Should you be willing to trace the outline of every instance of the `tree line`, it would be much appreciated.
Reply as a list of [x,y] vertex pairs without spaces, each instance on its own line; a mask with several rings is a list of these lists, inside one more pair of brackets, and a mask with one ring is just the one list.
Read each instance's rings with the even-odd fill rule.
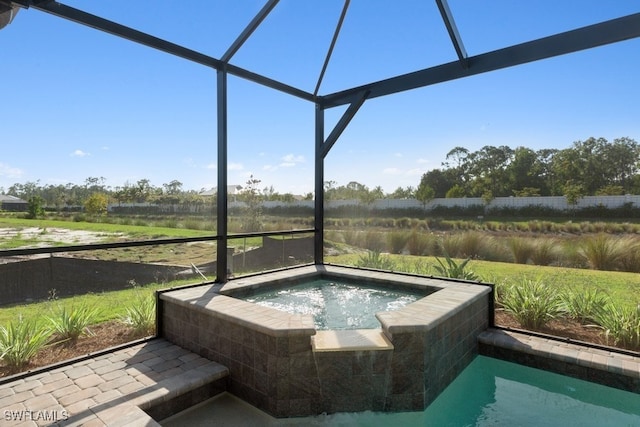
[[[416,199],[425,203],[434,198],[482,197],[487,200],[497,197],[520,196],[546,196],[563,195],[573,200],[590,195],[609,195],[640,194],[640,146],[635,140],[624,137],[610,142],[603,138],[590,138],[584,141],[576,141],[569,148],[533,150],[522,146],[513,149],[507,146],[485,146],[474,152],[462,147],[456,147],[448,153],[442,167],[425,172],[417,186],[400,187],[386,194],[380,186],[370,188],[356,181],[341,185],[334,181],[323,182],[326,200],[355,199],[369,204],[378,199]],[[88,177],[83,184],[41,185],[39,181],[13,184],[5,193],[28,201],[37,196],[48,209],[63,210],[70,207],[86,207],[87,203],[150,203],[166,205],[203,205],[216,202],[216,195],[203,196],[203,190],[185,190],[181,181],[174,180],[156,187],[147,178],[115,187],[107,186],[105,177]],[[297,196],[290,193],[280,193],[271,186],[260,189],[260,180],[252,176],[230,199],[251,204],[257,200],[291,202],[297,199],[312,200],[313,193]],[[0,194],[5,194],[4,189],[0,187]]]
[[448,153],[442,167],[427,172],[423,175],[416,191],[416,199],[423,200],[435,198],[481,197],[489,200],[495,197],[524,196],[565,196],[574,199],[582,196],[640,194],[640,147],[635,140],[628,138],[618,138],[610,142],[603,138],[590,138],[584,141],[576,141],[567,149],[541,149],[536,151],[522,146],[513,149],[507,146],[485,146],[474,152],[462,147],[456,147]]

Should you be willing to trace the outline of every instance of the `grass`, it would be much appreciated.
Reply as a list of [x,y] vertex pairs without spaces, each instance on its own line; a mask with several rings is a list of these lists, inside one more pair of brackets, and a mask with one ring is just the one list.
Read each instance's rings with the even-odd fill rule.
[[[44,229],[49,228],[62,228],[72,230],[76,230],[89,231],[99,233],[123,233],[130,237],[141,238],[199,237],[211,235],[211,231],[196,230],[181,228],[174,228],[158,226],[140,225],[129,225],[93,222],[78,222],[48,219],[39,219],[35,220],[31,219],[6,217],[0,217],[0,228],[12,228],[39,227]],[[110,236],[105,236],[106,239]]]
[[185,280],[159,284],[152,284],[119,291],[107,292],[96,294],[88,294],[74,297],[62,298],[52,301],[46,301],[0,308],[0,325],[5,325],[17,318],[21,317],[25,320],[39,320],[43,317],[43,313],[50,313],[53,307],[60,309],[72,310],[73,307],[84,306],[94,308],[97,312],[95,323],[119,319],[127,315],[127,310],[130,306],[131,301],[135,301],[139,294],[152,296],[156,290],[193,283],[193,279],[185,279]]
[[[590,270],[530,265],[473,260],[466,266],[479,276],[485,283],[497,283],[504,282],[508,284],[520,281],[523,277],[531,279],[539,279],[560,289],[573,289],[578,291],[596,287],[606,292],[615,304],[628,307],[635,307],[640,301],[640,276],[636,273]],[[421,262],[435,265],[437,263],[435,257],[421,257],[405,255],[389,255],[390,259],[394,261],[399,271],[402,266],[411,266]],[[356,254],[343,254],[345,255],[329,256],[325,257],[325,262],[329,263],[347,265],[356,265],[360,255]]]

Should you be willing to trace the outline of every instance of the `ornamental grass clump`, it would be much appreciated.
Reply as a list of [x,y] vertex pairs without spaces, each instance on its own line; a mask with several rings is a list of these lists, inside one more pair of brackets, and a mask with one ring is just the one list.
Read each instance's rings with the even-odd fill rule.
[[138,294],[137,297],[132,306],[126,309],[125,316],[121,317],[121,321],[132,328],[135,335],[138,336],[147,336],[155,334],[156,320],[156,301],[154,295],[144,295]]
[[594,287],[590,287],[585,289],[567,291],[560,294],[564,309],[569,317],[577,321],[583,325],[598,323],[598,317],[607,305],[611,303],[611,299],[605,292],[598,288]]
[[95,308],[85,305],[81,305],[68,308],[63,306],[59,307],[58,311],[52,316],[48,318],[54,332],[61,341],[68,341],[75,342],[82,334],[90,335],[91,333],[88,327],[96,322],[100,312]]
[[563,309],[562,302],[557,291],[554,287],[546,285],[539,280],[533,280],[528,278],[524,278],[518,283],[510,286],[504,292],[501,303],[506,312],[510,313],[520,323],[522,327],[536,330],[544,326],[551,320],[559,316],[563,313]]
[[369,251],[365,254],[360,256],[360,257],[356,263],[356,266],[360,267],[367,268],[382,270],[390,270],[390,271],[395,269],[395,263],[389,256],[383,255],[378,251]]
[[11,323],[5,327],[0,325],[0,358],[7,366],[11,372],[17,372],[26,366],[30,361],[48,342],[52,333],[50,329],[40,327],[35,321],[27,321],[20,318],[16,321]]
[[436,275],[443,277],[475,281],[479,281],[479,276],[467,268],[470,258],[468,258],[459,263],[453,260],[449,255],[445,253],[445,263],[440,258],[436,257],[438,264],[432,267],[437,271]]
[[580,253],[587,261],[591,268],[598,270],[606,270],[608,271],[615,270],[622,255],[622,252],[619,247],[616,239],[605,234],[600,234],[594,237],[588,237],[582,240],[580,247]]
[[640,349],[640,304],[636,307],[621,307],[612,303],[608,303],[598,314],[596,320],[604,331],[607,342],[616,346],[634,349]]

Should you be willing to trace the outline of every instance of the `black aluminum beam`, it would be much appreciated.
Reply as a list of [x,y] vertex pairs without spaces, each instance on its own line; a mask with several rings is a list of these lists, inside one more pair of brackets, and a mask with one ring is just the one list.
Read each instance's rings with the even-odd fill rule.
[[228,161],[227,156],[228,152],[227,148],[228,144],[227,119],[227,73],[225,69],[217,70],[217,130],[218,134],[217,149],[217,166],[218,164],[216,209],[217,215],[217,233],[220,238],[217,242],[216,267],[217,272],[216,282],[225,283],[228,278],[228,258],[227,254],[228,230],[228,220],[227,169]]
[[[220,60],[204,54],[125,26],[54,1],[48,1],[40,3],[31,2],[30,7],[116,36],[192,61],[216,69],[220,69],[224,63]],[[296,88],[235,66],[229,64],[226,70],[230,74],[297,97],[313,102],[314,98],[311,93]]]
[[449,6],[447,0],[436,0],[437,5],[450,37],[453,44],[461,65],[466,69],[468,65],[466,61],[468,55],[464,47],[461,37],[459,33]]
[[314,190],[315,194],[314,205],[314,226],[315,230],[314,243],[314,264],[319,265],[324,264],[324,158],[323,154],[324,134],[324,110],[319,104],[315,104],[315,165]]
[[348,9],[351,0],[346,0],[344,5],[333,35],[332,40],[323,64],[313,95],[317,96],[319,90],[322,82],[331,57],[333,51],[336,43]]
[[483,73],[592,48],[635,38],[640,37],[640,13],[638,13],[585,27],[471,57],[467,58],[468,68],[462,68],[457,61],[406,74],[327,95],[319,100],[324,108],[330,108],[351,103],[357,100],[361,93],[366,90],[370,91],[370,99]]
[[344,113],[332,131],[322,145],[320,152],[323,158],[326,157],[331,149],[353,118],[357,112],[367,99],[369,92],[365,90],[358,98],[358,99],[351,104]]
[[258,13],[224,54],[220,59],[227,64],[231,58],[246,41],[276,5],[279,0],[269,0],[265,5]]

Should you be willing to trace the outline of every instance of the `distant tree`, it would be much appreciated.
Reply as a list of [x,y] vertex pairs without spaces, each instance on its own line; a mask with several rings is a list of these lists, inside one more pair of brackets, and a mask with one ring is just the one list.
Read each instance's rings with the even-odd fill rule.
[[433,188],[421,181],[421,182],[416,191],[415,196],[417,200],[421,202],[424,208],[426,204],[435,198],[435,192]]
[[525,187],[520,190],[513,190],[516,197],[536,197],[540,196],[540,190],[537,188]]
[[101,216],[107,214],[108,201],[108,197],[106,194],[97,192],[90,195],[84,204],[84,208],[86,213],[93,216]]
[[456,184],[448,190],[446,194],[446,198],[461,198],[466,196],[463,188],[457,184]]
[[620,185],[608,185],[601,188],[596,191],[595,195],[604,196],[610,195],[613,196],[624,195],[625,193],[625,189]]
[[258,186],[261,182],[261,180],[254,178],[252,174],[244,186],[239,195],[239,199],[245,203],[245,208],[243,211],[243,230],[246,232],[254,232],[262,230],[262,205],[263,197],[258,188]]
[[415,189],[411,186],[404,187],[406,188],[399,187],[391,193],[386,196],[393,199],[410,199],[415,197]]
[[564,190],[564,194],[568,203],[574,210],[577,205],[579,201],[585,194],[584,188],[583,186],[572,181],[570,181],[565,184]]
[[28,200],[28,210],[27,217],[31,219],[35,219],[44,216],[45,211],[44,210],[44,199],[36,194],[35,196],[31,196]]

